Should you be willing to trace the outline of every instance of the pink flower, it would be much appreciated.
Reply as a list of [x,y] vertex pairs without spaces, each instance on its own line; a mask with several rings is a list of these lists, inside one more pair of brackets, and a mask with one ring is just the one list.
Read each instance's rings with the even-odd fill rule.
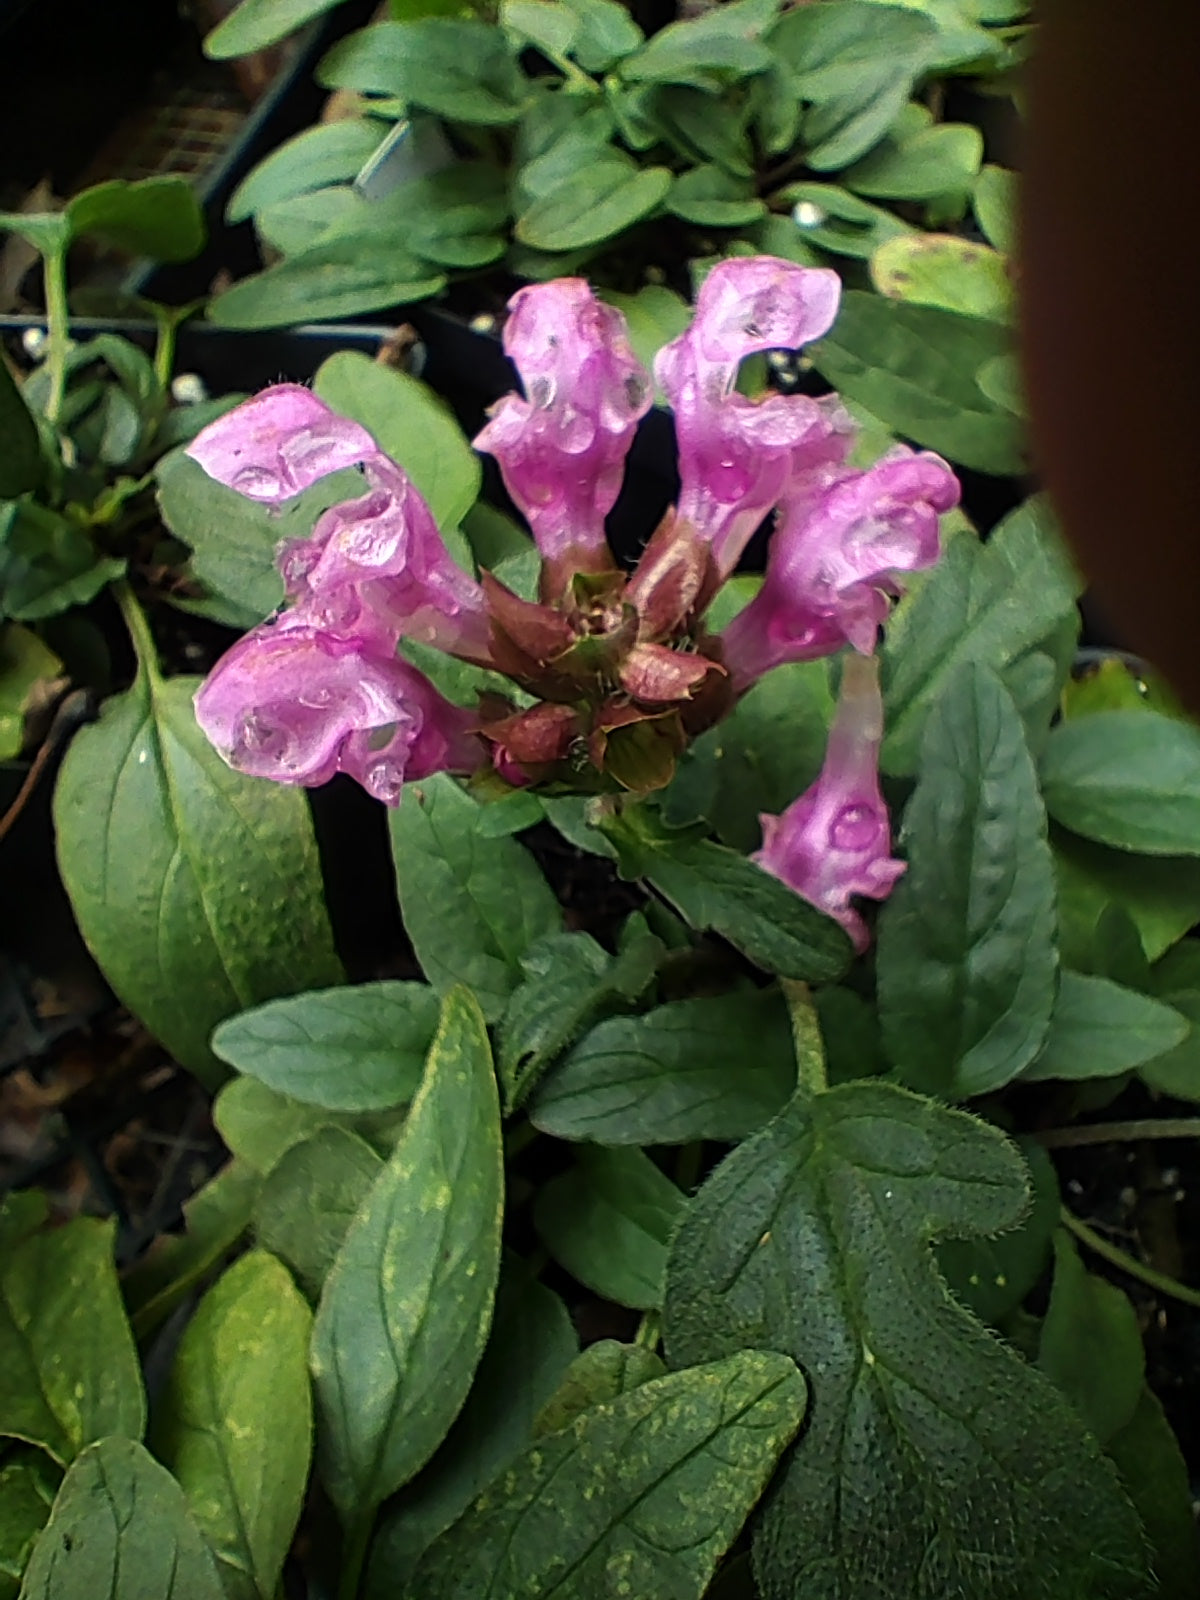
[[212,478],[251,499],[277,505],[301,493],[325,476],[378,455],[378,447],[370,434],[358,424],[331,411],[313,392],[301,385],[283,384],[268,388],[211,423],[196,436],[185,453],[200,464]]
[[291,541],[280,548],[279,564],[290,598],[310,616],[331,628],[354,629],[365,615],[397,637],[415,638],[448,652],[486,662],[489,658],[490,629],[480,586],[465,574],[448,553],[428,506],[406,474],[384,455],[367,460],[363,469],[371,489],[366,495],[335,505],[321,515],[310,538]]
[[510,301],[503,345],[522,377],[527,396],[506,395],[491,410],[490,419],[475,441],[475,447],[497,457],[509,493],[528,521],[542,555],[565,577],[573,570],[602,571],[613,566],[603,526],[621,487],[624,464],[638,421],[652,405],[650,378],[632,352],[623,315],[595,298],[584,279],[569,278],[522,288]]
[[904,863],[892,858],[889,816],[878,785],[878,754],[884,728],[876,658],[850,655],[844,663],[841,691],[820,777],[779,817],[762,815],[763,848],[751,858],[845,928],[860,954],[870,942],[866,923],[849,902],[853,894],[884,900],[904,870]]
[[772,395],[754,402],[734,391],[739,362],[748,355],[772,349],[796,349],[827,332],[836,315],[842,286],[835,271],[802,267],[770,257],[727,259],[713,268],[699,292],[695,316],[688,331],[660,351],[655,364],[657,378],[670,399],[675,415],[681,485],[678,516],[710,542],[721,573],[731,573],[757,526],[796,481],[841,465],[849,448],[854,425],[836,398]]
[[386,637],[368,632],[343,637],[314,626],[294,613],[254,629],[225,655],[195,695],[197,724],[230,766],[249,775],[309,787],[325,783],[339,770],[355,778],[371,795],[389,805],[398,804],[404,782],[444,770],[470,772],[484,760],[484,749],[470,731],[476,720],[472,713],[449,704],[419,671],[395,657]]
[[902,447],[864,472],[843,473],[821,492],[798,492],[783,504],[769,550],[765,581],[755,598],[733,619],[722,635],[725,663],[740,691],[774,665],[832,654],[848,642],[865,655],[873,652],[878,630],[889,614],[889,598],[901,592],[900,574],[931,566],[939,556],[939,514],[957,503],[960,491],[956,476],[941,458],[929,452],[917,454]]

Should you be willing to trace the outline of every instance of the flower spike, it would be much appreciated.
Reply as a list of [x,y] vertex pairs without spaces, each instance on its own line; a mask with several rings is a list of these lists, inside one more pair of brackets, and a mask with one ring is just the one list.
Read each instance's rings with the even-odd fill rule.
[[739,362],[748,355],[771,349],[797,349],[826,332],[835,318],[840,296],[840,279],[832,270],[804,268],[767,256],[720,261],[704,281],[690,329],[658,353],[655,372],[674,409],[681,483],[678,517],[709,542],[720,573],[730,575],[758,524],[795,484],[841,466],[850,447],[853,425],[839,401],[773,394],[755,402],[734,391]]
[[584,280],[571,278],[524,287],[509,301],[510,313],[503,335],[505,349],[521,375],[527,395],[508,394],[492,408],[490,419],[474,443],[497,458],[509,493],[529,522],[539,549],[556,574],[552,587],[561,590],[572,571],[605,571],[613,566],[603,526],[620,490],[624,464],[638,421],[651,406],[651,380],[630,348],[624,316],[596,298]]
[[780,816],[762,815],[763,847],[751,858],[845,928],[860,954],[870,942],[867,925],[849,901],[854,894],[884,900],[904,870],[904,863],[891,857],[890,819],[879,788],[878,755],[884,727],[876,658],[851,655],[845,659],[839,700],[830,734],[824,764],[817,781]]

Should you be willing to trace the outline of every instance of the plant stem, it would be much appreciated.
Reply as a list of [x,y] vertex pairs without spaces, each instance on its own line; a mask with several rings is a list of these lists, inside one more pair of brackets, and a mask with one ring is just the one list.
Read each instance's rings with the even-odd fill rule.
[[649,1310],[643,1315],[636,1332],[634,1341],[636,1345],[651,1351],[655,1350],[659,1342],[661,1334],[661,1320],[660,1313],[655,1310]]
[[66,377],[66,359],[70,348],[69,317],[66,283],[66,246],[47,251],[43,258],[43,278],[47,320],[48,344],[46,362],[50,377],[50,390],[45,415],[52,425],[58,424],[65,395]]
[[375,1508],[371,1506],[347,1535],[343,1551],[343,1557],[338,1589],[338,1600],[356,1600],[375,1518]]
[[1200,1138],[1200,1118],[1160,1118],[1111,1122],[1047,1130],[1033,1136],[1047,1149],[1079,1147],[1102,1144],[1178,1138]]
[[780,978],[780,984],[790,1015],[798,1072],[798,1088],[809,1095],[821,1094],[829,1088],[824,1049],[816,1013],[808,985],[801,981]]
[[1113,1266],[1161,1293],[1190,1306],[1200,1308],[1200,1291],[1181,1284],[1175,1279],[1142,1262],[1105,1239],[1063,1206],[1060,1214],[1063,1225],[1085,1246]]
[[160,386],[165,394],[169,389],[174,365],[179,319],[174,316],[160,316],[158,320],[157,336],[153,362],[155,374]]
[[126,580],[122,579],[113,583],[112,589],[133,642],[140,667],[145,673],[152,685],[161,682],[161,671],[157,651],[146,616]]

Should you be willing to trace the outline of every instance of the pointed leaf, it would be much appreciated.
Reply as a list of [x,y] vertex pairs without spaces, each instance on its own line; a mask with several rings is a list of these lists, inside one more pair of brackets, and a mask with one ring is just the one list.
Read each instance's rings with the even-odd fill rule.
[[319,1422],[319,1463],[326,1487],[345,1524],[354,1528],[429,1460],[462,1407],[487,1336],[498,1271],[503,1184],[498,1098],[484,1023],[474,999],[462,988],[448,994],[423,1079],[401,1139],[346,1236],[322,1293],[313,1336],[312,1361]]
[[536,1418],[535,1432],[538,1437],[558,1431],[595,1406],[612,1401],[647,1382],[663,1376],[667,1369],[657,1352],[638,1344],[623,1344],[611,1339],[596,1342],[580,1353],[571,1363],[560,1386]]
[[21,1591],[22,1600],[195,1600],[226,1600],[215,1562],[188,1509],[184,1494],[171,1476],[140,1444],[123,1438],[106,1438],[83,1452],[64,1477],[49,1522],[35,1545]]
[[583,1413],[567,1428],[540,1441],[432,1547],[405,1593],[407,1600],[509,1600],[536,1595],[539,1600],[599,1600],[624,1593],[664,1600],[701,1600],[719,1558],[731,1544],[798,1426],[804,1409],[805,1383],[786,1357],[746,1350],[721,1362],[666,1376]]
[[1155,855],[1200,855],[1200,728],[1152,711],[1114,710],[1061,723],[1048,739],[1042,762],[1042,780],[1048,809],[1056,821],[1087,838],[1121,849]]
[[344,1127],[324,1127],[289,1148],[267,1174],[254,1209],[254,1228],[259,1244],[276,1255],[292,1270],[303,1293],[315,1304],[350,1225],[384,1165],[381,1156],[361,1137]]
[[1064,971],[1043,1050],[1021,1075],[1023,1083],[1057,1079],[1072,1080],[1110,1077],[1134,1069],[1179,1046],[1190,1034],[1190,1021],[1175,1008],[1099,976]]
[[154,1434],[156,1453],[182,1486],[194,1517],[215,1555],[229,1600],[272,1600],[302,1507],[312,1451],[312,1404],[306,1360],[312,1316],[281,1263],[257,1250],[241,1258],[202,1299],[180,1342],[164,1394],[156,1406]]
[[1145,1373],[1145,1356],[1137,1314],[1127,1296],[1119,1289],[1085,1268],[1069,1235],[1060,1228],[1054,1239],[1054,1281],[1040,1337],[1038,1364],[1072,1402],[1092,1434],[1104,1445],[1133,1419],[1142,1392]]

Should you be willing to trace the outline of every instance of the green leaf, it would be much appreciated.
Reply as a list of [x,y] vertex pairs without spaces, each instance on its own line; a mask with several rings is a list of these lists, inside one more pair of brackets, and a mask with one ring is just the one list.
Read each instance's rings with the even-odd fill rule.
[[1193,857],[1150,857],[1114,850],[1059,830],[1052,830],[1064,955],[1076,964],[1085,959],[1079,952],[1090,950],[1098,921],[1108,904],[1124,907],[1137,927],[1149,959],[1155,960],[1200,921],[1200,861]]
[[0,614],[21,621],[37,621],[90,601],[110,582],[124,574],[126,564],[123,558],[98,556],[93,540],[75,521],[28,499],[0,505]]
[[522,980],[520,961],[535,941],[561,930],[562,918],[556,898],[527,850],[513,839],[489,837],[481,830],[485,811],[449,776],[439,775],[407,787],[403,802],[389,817],[400,900],[407,932],[426,976],[440,995],[461,982],[471,986],[489,1022],[501,1016],[508,997]]
[[534,1203],[534,1225],[550,1252],[576,1279],[601,1297],[641,1311],[661,1305],[668,1241],[685,1203],[680,1191],[641,1150],[584,1146],[575,1151],[575,1166],[540,1189]]
[[650,1381],[662,1377],[667,1370],[663,1361],[655,1352],[639,1344],[628,1345],[607,1338],[590,1345],[573,1360],[560,1385],[537,1417],[534,1430],[537,1437],[557,1432],[572,1423],[580,1415],[598,1405],[610,1402]]
[[381,1501],[411,1479],[431,1457],[463,1405],[487,1336],[498,1272],[503,1193],[499,1105],[483,1017],[471,995],[461,987],[448,994],[420,1088],[398,1145],[347,1233],[322,1292],[313,1336],[312,1365],[319,1420],[318,1456],[322,1479],[344,1523],[352,1530],[366,1522]]
[[805,1383],[785,1356],[743,1350],[718,1363],[668,1375],[585,1412],[563,1430],[539,1441],[508,1470],[498,1491],[489,1491],[432,1547],[404,1594],[408,1600],[501,1600],[521,1594],[548,1600],[588,1600],[623,1593],[665,1600],[701,1600],[720,1555],[732,1544],[804,1414]]
[[1069,1235],[1060,1228],[1053,1240],[1055,1263],[1053,1285],[1041,1333],[1038,1364],[1070,1400],[1093,1435],[1104,1445],[1133,1419],[1143,1389],[1145,1358],[1137,1315],[1127,1296],[1106,1280],[1086,1270]]
[[1073,603],[1079,584],[1057,537],[1046,502],[1034,497],[1003,520],[984,545],[968,535],[953,538],[927,580],[902,601],[890,621],[883,652],[885,719],[884,770],[897,776],[915,772],[921,732],[931,708],[969,662],[989,666],[1008,682],[1013,668],[1038,647]]
[[21,391],[5,359],[0,358],[0,438],[4,442],[0,450],[0,499],[11,500],[37,488],[42,479],[43,467],[37,427],[22,397]]
[[931,57],[936,31],[929,19],[902,5],[868,5],[855,0],[818,1],[786,12],[767,36],[771,49],[784,61],[794,76],[796,93],[805,100],[822,102],[854,95],[868,96],[867,86],[880,71],[903,69],[915,77]]
[[[872,281],[881,294],[897,299],[995,320],[1008,320],[1013,308],[1013,292],[1003,257],[983,246],[950,234],[903,234],[887,239],[872,256],[870,266]],[[1009,363],[1010,356],[996,356],[982,368],[976,378],[982,389],[985,370],[992,379],[999,363]],[[982,390],[990,400],[995,396],[986,389]]]
[[982,167],[975,181],[973,193],[973,208],[981,230],[987,239],[997,250],[1009,255],[1014,254],[1017,242],[1016,233],[1017,174],[1002,167],[990,164]]
[[379,227],[365,219],[355,226],[346,226],[265,271],[242,279],[210,302],[209,319],[219,325],[234,328],[265,328],[348,317],[426,298],[445,287],[445,274],[408,252],[403,231]]
[[275,149],[252,169],[235,189],[226,206],[226,220],[233,224],[255,215],[269,205],[355,178],[381,141],[384,131],[379,122],[364,118],[345,118],[307,128]]
[[11,232],[26,242],[45,259],[65,253],[71,242],[71,228],[65,212],[36,213],[32,212],[0,212],[0,231]]
[[510,1258],[502,1268],[491,1332],[463,1410],[427,1468],[393,1500],[373,1541],[364,1600],[392,1600],[425,1551],[532,1439],[535,1418],[550,1398],[578,1348],[578,1340],[563,1302],[538,1282],[528,1279],[525,1265]]
[[224,1076],[208,1046],[212,1029],[226,1017],[277,995],[337,981],[341,974],[325,909],[318,858],[305,796],[296,790],[246,777],[227,768],[196,725],[191,701],[199,680],[180,677],[165,682],[142,667],[131,690],[106,702],[98,723],[77,733],[61,770],[54,801],[59,867],[83,935],[115,992],[182,1064],[212,1084]]
[[984,472],[1003,475],[1023,474],[1028,466],[1020,421],[985,397],[974,376],[984,364],[1008,352],[1011,335],[1002,325],[931,306],[892,301],[864,291],[846,291],[834,329],[807,352],[818,371],[840,391],[863,405],[895,431],[958,462]]
[[779,12],[778,0],[732,0],[698,16],[674,22],[659,30],[641,49],[621,62],[620,77],[628,83],[649,82],[693,87],[714,92],[731,80],[766,70],[772,58],[760,38]]
[[966,1098],[1003,1088],[1036,1058],[1047,1036],[1057,989],[1055,889],[1045,813],[1017,708],[993,671],[977,663],[965,664],[934,707],[924,729],[917,787],[905,811],[902,842],[909,866],[881,910],[877,926],[879,1005],[885,1046],[902,1080],[911,1087],[947,1098]]
[[1153,711],[1108,711],[1061,724],[1051,733],[1042,760],[1042,780],[1048,809],[1055,820],[1083,836],[1120,849],[1154,855],[1200,855],[1200,729]]
[[835,254],[866,261],[888,238],[913,236],[913,230],[891,212],[871,204],[832,184],[805,182],[789,185],[771,198],[790,204],[792,219],[803,240]]
[[698,840],[658,830],[643,810],[607,820],[603,832],[619,848],[623,876],[645,878],[695,930],[711,929],[769,973],[813,982],[833,980],[847,968],[853,951],[844,930],[772,876],[736,852],[706,840]]
[[386,1110],[407,1103],[415,1092],[437,1023],[438,999],[428,986],[410,982],[383,981],[307,993],[268,1003],[221,1023],[212,1039],[213,1052],[232,1067],[297,1100],[336,1111]]
[[675,181],[666,203],[666,209],[678,217],[702,227],[739,227],[755,222],[765,215],[765,203],[754,193],[751,181],[736,178],[714,165],[703,165],[686,172]]
[[160,1236],[151,1249],[134,1263],[123,1276],[122,1289],[135,1334],[140,1340],[156,1330],[179,1303],[207,1276],[249,1228],[254,1204],[263,1179],[251,1165],[235,1159],[229,1162],[183,1205],[186,1233]]
[[580,23],[571,51],[584,71],[595,74],[606,73],[620,61],[637,50],[644,40],[644,35],[625,7],[616,0],[563,0]]
[[600,243],[620,233],[658,207],[672,187],[673,176],[665,166],[640,169],[624,159],[609,158],[599,160],[535,201],[516,221],[514,233],[518,241],[542,251],[565,251]]
[[326,1126],[287,1148],[264,1178],[254,1211],[255,1234],[260,1245],[280,1258],[293,1273],[304,1295],[315,1304],[350,1224],[383,1167],[382,1159],[366,1140],[341,1126]]
[[559,0],[501,0],[499,18],[501,26],[514,33],[523,44],[527,41],[539,49],[553,62],[571,53],[579,31],[579,21],[573,10]]
[[533,945],[520,962],[525,979],[512,995],[502,1017],[499,1034],[499,1077],[507,1112],[519,1107],[550,1066],[594,1022],[607,1013],[627,1009],[651,984],[665,947],[649,933],[635,939],[614,959],[585,932],[553,934]]
[[1032,1206],[1018,1227],[991,1238],[945,1239],[935,1249],[937,1268],[956,1297],[984,1321],[995,1326],[1023,1301],[1040,1279],[1051,1255],[1051,1245],[1060,1216],[1060,1195],[1055,1169],[1047,1151],[1033,1139],[1018,1141],[1028,1167],[1032,1188]]
[[73,1464],[62,1481],[48,1524],[35,1545],[21,1592],[22,1600],[171,1600],[227,1600],[213,1557],[190,1514],[182,1489],[139,1443],[122,1438],[106,1438],[87,1449]]
[[[738,115],[714,115],[714,96],[698,88],[672,84],[653,86],[642,107],[647,123],[648,147],[663,140],[687,165],[710,161],[735,176],[748,177],[754,173],[753,155],[747,130],[748,106]],[[629,144],[634,142],[623,126],[621,135]],[[728,10],[729,6],[723,3],[714,14]]]
[[314,18],[334,8],[342,0],[243,0],[204,40],[204,52],[212,59],[226,59],[261,51],[283,39]]
[[[705,1138],[733,1142],[756,1130],[779,1111],[794,1090],[796,1071],[789,1019],[779,992],[773,988],[673,1001],[638,1017],[614,1017],[591,1029],[542,1085],[529,1113],[534,1126],[558,1138],[608,1145],[682,1144]],[[753,1052],[747,1055],[746,1042],[753,1039]]]
[[275,562],[275,551],[282,540],[309,535],[319,514],[335,502],[361,491],[361,478],[344,473],[325,480],[283,507],[275,508],[250,500],[212,478],[179,448],[162,458],[155,469],[158,508],[169,530],[192,549],[191,571],[210,591],[236,603],[259,620],[271,614],[284,602],[284,587]]
[[163,175],[131,182],[115,179],[83,191],[66,206],[65,214],[73,237],[94,236],[132,255],[145,255],[164,262],[188,261],[204,247],[207,231],[203,210],[195,189],[185,178]]
[[1024,1082],[1058,1079],[1072,1080],[1110,1077],[1131,1070],[1178,1046],[1190,1032],[1189,1021],[1173,1008],[1099,976],[1064,971],[1043,1051],[1021,1075]]
[[514,48],[501,29],[477,19],[429,17],[410,22],[379,22],[340,41],[321,61],[317,76],[324,87],[389,96],[452,121],[488,125],[503,125],[519,120],[530,93],[530,84],[519,69]]
[[17,1600],[22,1575],[27,1565],[33,1544],[47,1521],[57,1490],[60,1473],[45,1453],[32,1448],[7,1451],[0,1467],[0,1600]]
[[312,1316],[281,1263],[257,1250],[239,1259],[203,1297],[179,1344],[166,1388],[155,1409],[155,1453],[181,1485],[194,1517],[215,1555],[229,1600],[272,1600],[303,1504],[312,1449],[312,1405],[306,1359]]
[[390,1155],[405,1118],[403,1110],[355,1114],[331,1111],[284,1096],[251,1077],[238,1077],[225,1084],[216,1097],[213,1109],[214,1123],[231,1152],[262,1176],[270,1173],[290,1149],[325,1128],[338,1127],[357,1134],[378,1150]]
[[0,624],[0,760],[9,760],[19,754],[25,742],[25,715],[35,691],[61,674],[64,664],[36,633],[16,623]]
[[482,478],[481,465],[449,407],[425,385],[409,375],[371,360],[360,352],[346,350],[329,357],[318,370],[313,386],[318,396],[337,413],[357,421],[371,433],[382,450],[405,469],[428,504],[440,529],[456,526],[478,497]]
[[861,158],[881,140],[903,110],[912,88],[911,75],[903,65],[895,67],[883,66],[863,74],[859,87],[851,93],[826,99],[810,108],[802,124],[802,141],[806,147],[805,157],[808,168],[820,172],[839,170]]
[[0,1210],[0,1227],[6,1234],[0,1266],[0,1434],[39,1446],[66,1466],[87,1445],[110,1434],[140,1438],[145,1424],[145,1399],[138,1360],[122,1302],[113,1259],[115,1223],[80,1217],[50,1231],[29,1231],[37,1213],[21,1214],[13,1197]]
[[738,1148],[700,1189],[673,1241],[663,1328],[672,1366],[709,1358],[751,1342],[787,1350],[810,1379],[811,1419],[760,1514],[754,1536],[755,1574],[765,1600],[820,1593],[832,1600],[854,1600],[869,1594],[907,1600],[960,1593],[977,1600],[1062,1600],[1067,1594],[1114,1600],[1142,1593],[1147,1579],[1139,1526],[1112,1469],[1057,1391],[948,1295],[928,1247],[937,1238],[987,1236],[1016,1223],[1026,1203],[1026,1178],[1019,1156],[996,1129],[891,1085],[859,1081],[794,1101],[772,1124]]
[[983,153],[983,136],[975,126],[959,123],[940,123],[921,128],[906,139],[888,138],[841,175],[845,186],[853,191],[889,200],[926,200],[970,189],[979,171]]
[[[504,230],[511,212],[503,174],[494,166],[482,161],[460,161],[447,168],[404,183],[384,199],[372,203],[360,226],[376,231],[390,229],[396,236],[402,231],[407,252],[440,266],[467,268],[488,264],[503,255],[507,242]],[[355,222],[350,231],[362,231]],[[529,0],[541,4],[550,0]]]
[[1189,1600],[1200,1591],[1200,1560],[1187,1464],[1161,1405],[1149,1388],[1144,1388],[1132,1418],[1108,1443],[1108,1452],[1115,1463],[1124,1486],[1139,1515],[1153,1551],[1153,1568],[1158,1584],[1158,1600]]

